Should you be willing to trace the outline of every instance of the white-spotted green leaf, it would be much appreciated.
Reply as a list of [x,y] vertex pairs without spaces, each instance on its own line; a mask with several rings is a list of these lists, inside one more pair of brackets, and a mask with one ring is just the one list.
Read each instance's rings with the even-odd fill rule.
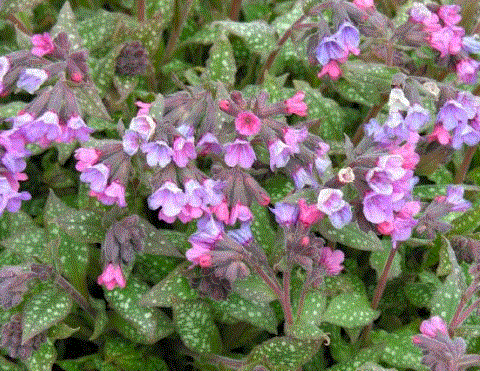
[[5,212],[0,217],[0,239],[5,239],[19,232],[19,230],[37,226],[33,220],[28,214],[21,210],[20,210],[15,213],[11,213]]
[[25,102],[16,101],[5,104],[0,105],[0,118],[7,118],[11,117],[16,116],[18,112],[24,108],[26,104]]
[[111,86],[113,77],[115,73],[117,59],[124,45],[121,44],[111,49],[107,55],[104,58],[100,59],[96,66],[92,70],[92,74],[96,83],[96,86],[99,92],[99,97],[104,97],[107,92]]
[[462,294],[461,286],[458,275],[453,272],[447,276],[443,285],[438,288],[433,295],[430,305],[431,307],[431,316],[437,315],[439,316],[448,323],[452,318],[454,314]]
[[32,261],[34,258],[38,258],[43,262],[47,263],[51,262],[49,255],[45,250],[47,245],[45,229],[33,226],[30,226],[22,229],[18,229],[19,233],[1,241],[0,244],[6,248],[22,257],[23,259]]
[[142,218],[139,218],[139,225],[143,230],[145,235],[144,244],[144,253],[151,254],[168,256],[177,257],[183,257],[183,256],[172,242],[172,240],[167,237],[168,233],[163,230],[159,230],[146,220]]
[[19,365],[8,360],[3,357],[5,356],[0,356],[0,370],[3,371],[23,371],[26,369],[21,365]]
[[46,224],[54,224],[57,226],[67,234],[78,241],[90,243],[98,243],[102,242],[105,236],[106,230],[102,224],[102,215],[93,211],[83,210],[79,210],[69,207],[56,196],[53,191],[50,191],[45,208],[44,220]]
[[111,36],[117,27],[116,15],[114,13],[105,11],[98,11],[95,16],[86,18],[78,23],[77,28],[86,48],[92,52],[98,49],[111,46],[112,42]]
[[285,176],[281,174],[277,174],[274,176],[269,178],[262,184],[263,188],[267,191],[270,196],[272,203],[280,202],[285,197],[295,189],[295,187],[293,183],[290,179]]
[[453,176],[450,170],[448,170],[444,165],[440,165],[434,173],[428,175],[428,179],[440,185],[445,185],[452,184],[454,181]]
[[166,277],[179,263],[180,259],[167,256],[163,256],[147,254],[138,254],[135,261],[136,270],[140,276],[144,278],[147,282],[151,283],[156,284]]
[[408,328],[398,333],[385,334],[384,337],[380,337],[382,340],[383,349],[381,359],[387,365],[404,369],[411,369],[419,371],[426,371],[430,369],[421,363],[422,357],[422,353],[419,347],[414,346],[412,342],[412,337],[416,333]]
[[71,49],[74,50],[78,49],[82,47],[82,40],[77,30],[76,21],[75,16],[70,5],[69,1],[66,1],[62,7],[58,15],[57,22],[53,27],[50,32],[52,38],[55,38],[59,33],[64,32],[67,34],[71,45]]
[[266,330],[272,333],[277,333],[277,323],[275,314],[268,303],[254,302],[243,298],[237,294],[231,293],[226,300],[220,301],[211,301],[211,305],[215,310],[223,312],[241,321],[250,323],[255,326]]
[[451,231],[450,229],[449,235],[459,234],[460,235],[471,233],[480,225],[480,203],[475,203],[472,208],[465,212],[454,220],[452,222],[453,227]]
[[369,324],[379,316],[379,312],[372,309],[369,302],[365,296],[355,292],[351,293],[343,293],[332,299],[325,310],[323,317],[323,321],[346,328],[351,329]]
[[356,89],[356,87],[351,84],[347,81],[343,79],[340,79],[331,83],[330,86],[343,97],[347,100],[353,102],[359,103],[366,106],[371,106],[375,104],[375,101],[371,101],[368,96],[361,95],[361,92]]
[[324,278],[325,286],[325,291],[326,295],[331,297],[346,292],[356,292],[364,294],[366,292],[364,283],[357,275],[347,272],[343,272],[336,276],[327,276]]
[[148,339],[149,343],[153,343],[169,335],[173,330],[172,325],[168,317],[161,311],[155,308],[149,308],[143,307],[140,303],[140,299],[149,289],[148,285],[137,279],[133,276],[129,276],[126,288],[116,288],[112,290],[105,290],[104,293],[107,300],[111,307],[124,319],[137,330],[140,335]]
[[57,354],[55,347],[52,340],[48,339],[43,343],[42,343],[38,349],[32,353],[32,355],[27,359],[24,362],[27,367],[28,371],[51,371],[53,365],[56,360]]
[[0,5],[0,15],[5,16],[12,13],[23,12],[33,9],[39,4],[45,0],[4,0]]
[[383,251],[383,246],[381,241],[374,233],[370,231],[368,233],[361,231],[356,223],[350,223],[341,229],[337,229],[333,227],[328,219],[324,218],[321,222],[317,223],[318,231],[327,239],[359,250],[370,251]]
[[347,360],[343,362],[338,363],[328,369],[328,371],[357,371],[361,366],[366,364],[369,361],[378,361],[380,357],[381,350],[377,348],[366,348],[361,350]]
[[227,37],[224,32],[219,32],[216,40],[210,49],[209,57],[206,63],[207,66],[208,76],[211,81],[220,81],[232,87],[235,82],[235,75],[237,70],[232,47]]
[[274,252],[273,250],[277,242],[277,235],[271,226],[270,219],[270,215],[268,209],[254,202],[250,208],[254,217],[253,222],[250,227],[254,238],[257,243],[263,248],[267,256],[270,256]]
[[169,274],[164,279],[154,286],[148,292],[144,294],[141,300],[141,305],[149,306],[170,307],[177,301],[184,300],[190,300],[198,298],[198,293],[193,289],[190,286],[187,279],[183,275],[185,268],[185,264],[181,264]]
[[71,336],[77,331],[80,329],[79,327],[75,328],[73,328],[64,323],[65,322],[61,322],[56,325],[50,328],[48,332],[48,337],[53,340],[61,339],[65,339]]
[[89,301],[93,308],[95,309],[96,313],[94,321],[94,325],[93,332],[89,339],[91,341],[97,339],[104,331],[108,322],[108,318],[106,312],[106,305],[104,300],[99,299],[95,299],[90,297]]
[[163,23],[168,24],[171,20],[174,13],[175,4],[175,0],[157,0],[153,1],[146,1],[146,14],[150,17],[158,19],[159,17]]
[[22,324],[23,328],[22,339],[22,343],[24,343],[30,339],[60,322],[70,313],[72,305],[72,300],[69,295],[55,287],[47,287],[45,290],[35,295],[27,301],[25,303],[23,311],[23,319]]
[[[371,267],[376,271],[377,275],[377,281],[378,281],[383,272],[386,262],[391,251],[393,247],[391,241],[384,239],[386,240],[382,240],[383,251],[373,251],[370,255],[369,262]],[[397,277],[401,274],[401,263],[402,259],[398,252],[397,252],[394,257],[389,271],[387,277],[387,281]]]
[[89,84],[86,83],[81,86],[75,89],[75,95],[84,115],[97,117],[108,121],[112,121],[112,120],[101,99],[98,93],[97,89],[94,84],[89,83]]
[[120,98],[116,102],[117,104],[124,101],[135,89],[139,82],[139,76],[122,76],[114,75],[112,81],[115,88]]
[[268,303],[275,300],[276,296],[274,292],[265,282],[261,277],[256,274],[252,273],[243,279],[236,279],[232,285],[234,291],[244,298],[255,301],[259,302]]
[[162,240],[166,240],[166,244],[171,243],[169,244],[177,249],[183,254],[192,246],[188,240],[189,236],[185,233],[179,231],[163,229],[159,231],[162,237]]
[[428,283],[414,282],[415,283],[408,284],[404,287],[404,291],[405,295],[408,299],[411,304],[419,308],[428,308],[430,304],[434,294],[437,288],[432,284]]
[[372,101],[375,104],[380,103],[381,95],[389,92],[391,88],[391,81],[393,76],[400,71],[394,67],[390,67],[380,64],[370,63],[366,63],[362,61],[346,61],[342,66],[343,78],[360,94],[368,100]]
[[175,327],[182,340],[183,344],[188,348],[199,353],[216,353],[220,352],[222,347],[221,340],[218,329],[214,321],[211,308],[204,302],[199,299],[194,301],[175,301],[173,308],[173,318]]
[[259,54],[265,59],[271,51],[275,48],[276,44],[275,29],[263,21],[241,22],[236,22],[227,20],[225,21],[219,21],[214,23],[215,25],[219,25],[228,32],[241,38],[248,50],[254,53]]
[[289,371],[296,370],[305,363],[317,352],[319,347],[325,339],[314,341],[296,339],[292,337],[284,336],[282,337],[276,337],[266,341],[255,347],[248,356],[249,363],[260,363],[268,367],[272,370],[279,371]]
[[310,130],[314,133],[318,135],[323,139],[328,140],[341,140],[344,136],[345,115],[342,109],[335,100],[321,96],[323,95],[318,90],[311,88],[307,82],[299,80],[294,80],[294,85],[296,89],[301,90],[305,92],[305,98],[304,100],[308,108],[308,119],[313,120],[317,120],[320,122],[312,126]]
[[[305,296],[302,310],[300,314],[296,319],[294,325],[289,329],[291,334],[298,339],[318,339],[325,338],[325,333],[317,327],[322,321],[322,317],[326,304],[326,297],[321,291],[310,291]],[[298,308],[298,303],[295,303],[293,312],[297,314]]]

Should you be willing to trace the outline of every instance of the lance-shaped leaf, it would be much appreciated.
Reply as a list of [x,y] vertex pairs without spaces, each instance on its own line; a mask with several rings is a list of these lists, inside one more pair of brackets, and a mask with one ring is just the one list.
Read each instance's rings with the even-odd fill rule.
[[237,70],[232,47],[225,33],[220,31],[217,35],[217,39],[210,49],[209,56],[206,64],[209,78],[212,81],[220,81],[232,87],[235,81],[235,75]]
[[22,324],[23,328],[22,339],[22,343],[24,343],[36,335],[37,335],[58,323],[64,319],[70,313],[72,305],[72,300],[69,295],[55,287],[47,287],[45,290],[33,296],[30,300],[26,301],[23,311],[23,319]]
[[163,230],[159,230],[146,220],[142,218],[139,218],[139,225],[143,230],[145,235],[144,244],[144,252],[148,254],[160,255],[176,257],[184,257],[178,250],[176,246],[171,242],[173,242],[171,238],[168,238],[168,232],[165,234]]
[[148,282],[151,283],[156,284],[166,277],[180,262],[180,259],[167,256],[152,255],[143,253],[136,256],[135,265],[136,272]]
[[70,338],[68,337],[72,336],[76,331],[78,331],[81,327],[73,328],[69,326],[63,322],[61,322],[56,325],[50,328],[48,332],[48,337],[53,340]]
[[369,360],[370,362],[374,361],[378,361],[380,357],[381,353],[381,348],[375,347],[377,348],[366,348],[361,350],[355,354],[347,360],[343,362],[338,363],[327,369],[330,371],[357,371],[361,366],[366,364]]
[[46,224],[52,223],[56,225],[66,233],[76,239],[76,240],[88,243],[98,243],[102,242],[105,236],[106,230],[102,223],[102,215],[93,211],[75,209],[68,206],[64,203],[55,195],[53,191],[50,191],[45,208],[44,220]]
[[[295,337],[299,339],[311,340],[325,338],[325,333],[317,327],[322,321],[322,317],[326,304],[326,297],[321,291],[311,291],[306,294],[300,314],[296,319],[294,324],[290,330],[290,333]],[[298,301],[293,307],[293,313],[298,313]]]
[[270,216],[269,212],[266,207],[261,206],[255,202],[251,205],[250,209],[254,217],[253,222],[250,227],[254,238],[257,243],[263,248],[267,256],[276,255],[274,250],[277,243],[277,234],[273,229],[270,222]]
[[96,316],[94,320],[94,325],[93,332],[89,339],[91,341],[97,339],[104,331],[108,322],[108,318],[106,312],[106,305],[104,300],[99,299],[95,299],[90,297],[89,301],[92,306],[96,311]]
[[370,231],[368,233],[361,231],[356,223],[350,223],[341,229],[337,229],[333,227],[328,219],[325,218],[316,225],[320,233],[327,239],[359,250],[370,251],[383,251],[383,246],[381,241],[374,233]]
[[5,239],[13,235],[19,233],[17,232],[23,228],[38,227],[31,217],[26,213],[20,210],[15,213],[3,213],[0,217],[0,238]]
[[452,318],[455,312],[461,296],[462,292],[459,282],[459,278],[457,274],[453,272],[447,276],[443,285],[438,288],[433,295],[430,305],[431,307],[431,316],[437,315],[441,317],[445,321],[448,323]]
[[149,289],[147,285],[133,276],[129,276],[126,288],[117,288],[113,290],[104,290],[105,296],[110,305],[124,320],[128,321],[130,325],[134,327],[141,336],[145,337],[149,343],[153,343],[169,335],[173,330],[172,324],[167,316],[161,311],[155,308],[149,308],[143,307],[140,303],[140,299]]
[[33,352],[31,356],[27,359],[24,362],[27,367],[28,371],[48,371],[52,370],[52,366],[56,360],[57,354],[55,347],[52,340],[49,339],[40,345],[39,349]]
[[220,352],[222,347],[219,332],[214,321],[211,309],[208,304],[200,300],[194,301],[175,301],[173,308],[173,318],[176,329],[186,347],[200,353],[216,353]]
[[198,293],[190,287],[188,280],[183,275],[185,268],[185,264],[181,264],[166,277],[161,281],[150,289],[147,293],[145,293],[140,301],[141,305],[149,306],[170,307],[177,301],[182,300],[190,300],[198,298]]
[[8,118],[14,116],[21,110],[25,107],[26,103],[24,102],[19,101],[15,101],[6,104],[2,104],[0,107],[0,118]]
[[[377,275],[377,281],[381,277],[387,260],[389,255],[392,248],[392,243],[388,240],[382,240],[383,251],[373,251],[370,255],[369,262],[371,267],[376,271]],[[397,252],[394,257],[389,271],[387,277],[387,281],[397,277],[401,274],[401,262],[402,260],[400,254]]]
[[73,12],[69,2],[67,0],[63,6],[58,15],[57,22],[50,31],[52,38],[56,37],[60,32],[65,32],[68,36],[71,45],[72,51],[81,48],[82,44],[82,40],[77,30],[75,16]]
[[75,89],[75,95],[84,115],[96,117],[109,121],[113,121],[109,114],[102,101],[95,85],[91,83],[83,83],[82,86]]
[[252,272],[247,277],[243,279],[236,279],[232,285],[234,291],[244,298],[254,301],[259,302],[268,303],[275,300],[276,296],[273,290],[265,282],[261,277],[256,274]]
[[276,317],[274,312],[268,303],[253,302],[243,298],[239,294],[231,293],[225,301],[211,301],[211,305],[215,310],[223,312],[241,321],[250,323],[255,326],[266,330],[272,333],[277,333],[277,324]]
[[365,295],[354,292],[352,293],[343,293],[332,299],[324,313],[323,317],[323,321],[346,328],[351,329],[369,324],[379,316],[380,312],[372,309]]
[[12,13],[23,12],[33,9],[44,0],[4,0],[0,5],[0,15],[5,16]]
[[459,234],[460,235],[471,233],[480,225],[480,202],[476,202],[472,207],[472,208],[465,212],[457,218],[452,222],[453,227],[451,231],[450,229],[449,235]]
[[45,229],[34,226],[28,226],[27,228],[18,228],[18,233],[0,242],[1,245],[28,261],[32,261],[36,258],[43,262],[47,263],[51,262],[51,258],[46,248],[47,242]]
[[284,198],[295,189],[293,182],[285,176],[281,174],[277,174],[273,177],[268,177],[262,185],[265,190],[269,193],[272,203],[280,202]]
[[282,337],[278,337],[268,340],[257,346],[251,351],[247,358],[250,364],[261,364],[266,366],[275,371],[287,371],[296,370],[305,363],[317,352],[319,347],[327,338],[318,341],[306,340],[301,340],[286,336]]

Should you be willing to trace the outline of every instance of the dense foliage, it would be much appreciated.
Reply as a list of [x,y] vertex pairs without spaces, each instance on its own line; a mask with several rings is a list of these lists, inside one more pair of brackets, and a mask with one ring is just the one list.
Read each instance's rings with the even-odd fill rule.
[[339,370],[463,370],[480,365],[480,187],[480,106],[478,74],[480,67],[480,8],[477,1],[408,2],[361,0],[230,0],[0,0],[0,325],[0,370],[120,370]]

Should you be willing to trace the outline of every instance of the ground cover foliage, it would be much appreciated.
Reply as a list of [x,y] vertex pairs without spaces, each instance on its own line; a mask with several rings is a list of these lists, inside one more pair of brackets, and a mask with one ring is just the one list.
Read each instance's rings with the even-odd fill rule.
[[480,366],[480,236],[480,157],[476,150],[480,141],[479,8],[477,1],[437,2],[347,0],[231,0],[1,0],[0,5],[0,349],[0,370],[101,370],[271,370],[464,370]]

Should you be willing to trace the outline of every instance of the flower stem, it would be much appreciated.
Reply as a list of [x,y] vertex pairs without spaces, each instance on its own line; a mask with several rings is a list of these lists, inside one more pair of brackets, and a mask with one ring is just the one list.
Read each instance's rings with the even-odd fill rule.
[[290,291],[291,270],[291,266],[289,264],[287,268],[283,274],[283,303],[282,305],[284,312],[286,322],[289,326],[293,324],[293,317],[291,304]]
[[137,18],[139,22],[143,22],[145,19],[145,0],[136,0]]
[[478,146],[472,146],[474,147],[470,147],[466,150],[464,158],[460,166],[460,167],[455,175],[455,178],[454,183],[456,184],[460,184],[464,182],[467,173],[471,162],[476,151],[477,147]]
[[230,7],[229,18],[234,21],[237,21],[240,13],[242,0],[231,0]]
[[162,63],[163,64],[169,60],[173,54],[175,48],[177,44],[179,37],[194,1],[195,0],[186,0],[181,9],[180,8],[179,0],[177,2],[176,17],[177,18],[173,25],[165,50],[163,58]]
[[64,277],[58,274],[55,279],[55,283],[72,297],[73,300],[87,313],[93,318],[97,317],[97,312],[95,308],[92,307],[79,291],[74,288]]
[[269,70],[273,64],[274,61],[278,53],[281,49],[284,44],[290,36],[294,28],[296,27],[305,19],[306,15],[302,15],[294,24],[287,29],[283,35],[279,40],[274,50],[270,53],[257,78],[256,84],[262,84],[264,80],[265,75]]
[[[388,275],[390,271],[392,263],[398,249],[392,246],[388,257],[386,262],[382,273],[376,287],[372,301],[371,305],[372,309],[376,310],[377,309],[385,288],[386,286]],[[362,344],[366,344],[368,342],[369,334],[372,328],[372,323],[365,327],[360,339]]]

